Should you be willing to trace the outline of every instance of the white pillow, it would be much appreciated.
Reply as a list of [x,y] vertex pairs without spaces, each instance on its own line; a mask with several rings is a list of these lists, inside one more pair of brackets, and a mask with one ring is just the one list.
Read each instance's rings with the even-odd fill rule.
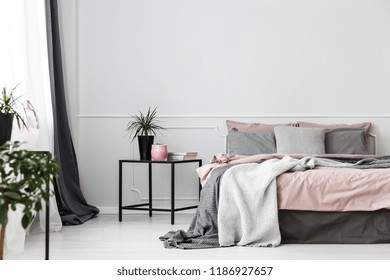
[[282,126],[274,128],[275,135],[277,148],[277,153],[282,154],[325,154],[325,129],[319,128],[309,128],[293,127]]

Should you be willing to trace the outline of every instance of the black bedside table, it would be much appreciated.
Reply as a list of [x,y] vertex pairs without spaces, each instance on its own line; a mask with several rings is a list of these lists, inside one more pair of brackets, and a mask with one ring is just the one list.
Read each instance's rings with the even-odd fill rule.
[[[197,205],[179,208],[175,208],[175,165],[180,164],[194,163],[198,163],[199,168],[202,164],[202,159],[184,160],[139,160],[135,159],[131,160],[124,159],[126,160],[119,160],[119,221],[122,222],[122,210],[138,210],[149,211],[149,215],[151,218],[153,210],[154,211],[171,212],[171,224],[174,225],[174,215],[176,211],[179,211],[197,208]],[[148,171],[149,193],[149,203],[136,204],[124,206],[122,204],[122,171],[124,163],[137,163],[148,164]],[[166,208],[153,208],[152,203],[153,198],[152,193],[152,166],[155,164],[167,164],[171,165],[171,205],[170,209]],[[201,185],[199,179],[199,196],[200,198]]]

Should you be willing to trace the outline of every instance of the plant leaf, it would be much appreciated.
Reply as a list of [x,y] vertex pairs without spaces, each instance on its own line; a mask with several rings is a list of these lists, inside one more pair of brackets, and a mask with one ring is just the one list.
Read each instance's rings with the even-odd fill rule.
[[3,195],[9,198],[14,200],[18,200],[22,198],[21,197],[18,193],[7,191],[9,192],[4,192],[4,194]]
[[21,221],[22,225],[22,226],[25,230],[28,226],[31,220],[31,216],[30,212],[26,212],[23,216]]

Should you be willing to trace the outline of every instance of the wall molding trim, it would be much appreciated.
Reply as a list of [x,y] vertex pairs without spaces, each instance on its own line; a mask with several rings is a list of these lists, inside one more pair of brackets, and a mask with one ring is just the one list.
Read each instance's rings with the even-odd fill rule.
[[[269,119],[276,118],[347,118],[381,118],[379,119],[386,118],[390,118],[390,115],[363,114],[365,115],[159,115],[159,118],[168,119],[230,119],[234,118],[235,119],[262,118]],[[125,118],[129,118],[129,115],[122,115],[100,114],[90,114],[92,115],[84,114],[79,114],[76,118],[83,119],[97,119],[104,118],[102,119],[115,118],[120,119]]]

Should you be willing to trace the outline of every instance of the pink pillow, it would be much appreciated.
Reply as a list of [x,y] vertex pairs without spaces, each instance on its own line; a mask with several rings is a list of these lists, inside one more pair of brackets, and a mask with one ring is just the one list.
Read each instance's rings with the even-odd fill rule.
[[352,124],[321,124],[306,122],[298,122],[298,126],[301,127],[307,127],[322,128],[327,129],[346,128],[358,128],[365,129],[366,136],[367,135],[368,135],[370,131],[371,126],[371,122],[360,123]]
[[321,124],[306,122],[299,122],[297,123],[299,127],[307,127],[322,128],[327,129],[346,128],[360,128],[365,130],[365,134],[366,144],[367,144],[371,126],[371,122],[360,123],[352,124]]
[[238,130],[239,131],[248,133],[265,132],[274,132],[274,127],[281,126],[297,126],[297,124],[296,123],[276,124],[271,124],[251,123],[246,123],[229,120],[226,120],[226,124],[229,132],[234,128]]

